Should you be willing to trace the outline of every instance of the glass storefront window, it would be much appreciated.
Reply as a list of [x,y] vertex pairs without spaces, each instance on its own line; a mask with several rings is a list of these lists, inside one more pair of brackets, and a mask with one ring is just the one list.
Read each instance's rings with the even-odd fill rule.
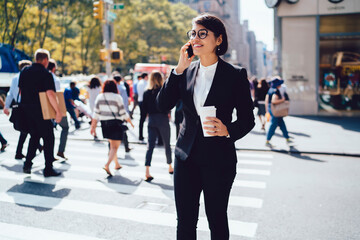
[[[320,16],[320,30],[326,28],[327,30],[325,35],[320,32],[320,69],[319,84],[320,110],[326,111],[343,110],[351,111],[356,110],[360,110],[360,32],[349,32],[348,29],[357,30],[353,28],[355,27],[341,26],[348,23],[348,21],[343,21],[346,17],[351,16],[352,21],[359,23],[360,21],[360,14],[355,15],[337,16],[325,16],[326,20],[324,20]],[[335,32],[330,29],[328,24],[331,22],[336,22],[335,30],[343,29],[345,32]],[[321,25],[326,23],[326,26]],[[329,34],[330,31],[334,34]]]

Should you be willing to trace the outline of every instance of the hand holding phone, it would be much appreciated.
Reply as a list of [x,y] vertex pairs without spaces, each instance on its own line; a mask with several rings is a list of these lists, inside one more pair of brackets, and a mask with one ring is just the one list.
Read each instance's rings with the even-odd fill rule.
[[177,67],[175,69],[178,74],[181,74],[184,70],[188,68],[190,64],[194,57],[194,55],[192,47],[190,42],[187,42],[187,43],[183,45],[180,51],[180,55]]
[[188,58],[190,58],[194,55],[192,46],[191,43],[187,49]]

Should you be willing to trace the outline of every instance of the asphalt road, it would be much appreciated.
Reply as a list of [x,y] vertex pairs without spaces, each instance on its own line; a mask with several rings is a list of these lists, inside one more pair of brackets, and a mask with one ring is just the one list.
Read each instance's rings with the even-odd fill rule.
[[[172,176],[167,173],[167,167],[163,148],[157,148],[154,154],[151,172],[155,179],[151,184],[144,181],[144,160],[146,145],[133,144],[131,154],[125,154],[123,145],[119,148],[118,157],[124,168],[114,174],[113,178],[108,179],[102,167],[106,160],[107,144],[103,142],[84,141],[69,139],[66,152],[69,161],[55,163],[55,168],[64,172],[60,178],[42,178],[42,171],[44,163],[42,154],[38,155],[34,161],[33,173],[29,176],[22,173],[22,161],[14,159],[18,135],[7,122],[0,122],[0,129],[11,145],[0,156],[0,239],[111,239],[142,240],[175,239],[176,215],[173,198]],[[360,239],[360,188],[360,158],[320,155],[292,155],[270,152],[238,151],[238,173],[232,190],[228,212],[230,223],[231,239],[241,240],[246,239],[272,240],[285,239],[321,239],[328,240]],[[210,239],[204,209],[201,207],[198,229],[198,239]]]

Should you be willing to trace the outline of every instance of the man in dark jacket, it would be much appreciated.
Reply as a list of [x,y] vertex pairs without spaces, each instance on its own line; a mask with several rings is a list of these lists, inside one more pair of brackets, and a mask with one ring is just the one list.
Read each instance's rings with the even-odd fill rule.
[[31,136],[26,157],[23,168],[23,173],[31,174],[32,160],[35,156],[36,151],[40,138],[43,138],[44,146],[45,168],[43,172],[45,177],[61,175],[61,173],[54,170],[52,164],[54,160],[54,140],[53,125],[51,120],[44,120],[42,113],[39,95],[40,92],[45,92],[48,99],[51,105],[54,109],[56,113],[55,121],[58,123],[61,121],[62,117],[59,106],[56,99],[55,87],[53,78],[50,72],[46,69],[49,63],[50,55],[48,51],[44,49],[38,49],[35,53],[35,63],[28,67],[24,68],[19,77],[19,88],[21,95],[21,108],[24,112],[24,116],[26,120],[27,126],[26,132],[30,133]]

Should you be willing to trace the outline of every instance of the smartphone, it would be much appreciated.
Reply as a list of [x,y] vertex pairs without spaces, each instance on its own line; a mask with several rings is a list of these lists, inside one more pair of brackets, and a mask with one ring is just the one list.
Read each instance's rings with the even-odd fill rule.
[[188,57],[189,58],[190,58],[194,55],[192,46],[191,43],[187,49]]

